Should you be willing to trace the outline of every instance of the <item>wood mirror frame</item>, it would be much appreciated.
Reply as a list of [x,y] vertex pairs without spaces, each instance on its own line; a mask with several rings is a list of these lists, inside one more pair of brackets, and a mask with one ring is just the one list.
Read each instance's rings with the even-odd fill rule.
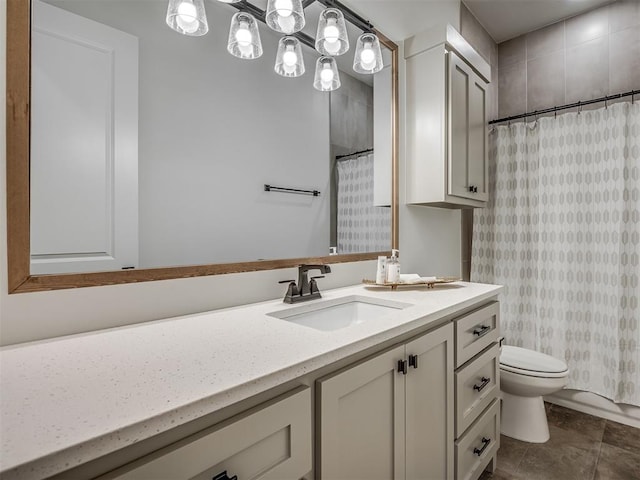
[[[30,33],[31,1],[19,0],[7,0],[6,115],[7,223],[8,291],[12,293],[30,292],[172,279],[293,267],[303,263],[341,263],[376,259],[378,255],[388,255],[389,251],[352,254],[233,263],[198,265],[88,273],[31,275],[30,270]],[[398,46],[380,33],[376,32],[380,40],[392,53],[392,213],[391,248],[398,248]]]

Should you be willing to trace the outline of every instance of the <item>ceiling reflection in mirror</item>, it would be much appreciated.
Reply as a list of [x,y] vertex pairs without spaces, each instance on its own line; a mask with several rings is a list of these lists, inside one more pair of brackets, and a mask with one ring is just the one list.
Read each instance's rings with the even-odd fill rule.
[[[167,26],[167,0],[33,0],[32,22],[31,201],[31,274],[107,271],[240,262],[384,251],[391,249],[392,101],[390,51],[383,47],[383,70],[371,76],[353,71],[355,45],[362,30],[347,22],[351,50],[337,59],[340,88],[329,93],[313,87],[316,63],[321,54],[301,43],[305,74],[293,78],[276,73],[278,43],[283,36],[257,21],[263,55],[249,61],[228,54],[230,24],[238,9],[218,1],[204,0],[209,31],[203,36],[181,35]],[[323,4],[315,2],[305,8],[306,24],[302,32],[314,39]],[[251,3],[264,11],[267,1]]]

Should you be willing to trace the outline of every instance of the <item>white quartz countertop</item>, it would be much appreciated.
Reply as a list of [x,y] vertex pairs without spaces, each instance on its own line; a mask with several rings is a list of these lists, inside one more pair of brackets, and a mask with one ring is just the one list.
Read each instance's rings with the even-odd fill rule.
[[497,295],[501,286],[457,282],[430,289],[415,287],[393,291],[374,287],[354,286],[323,292],[323,299],[299,304],[305,305],[350,295],[359,295],[408,303],[412,306],[369,321],[333,331],[322,331],[271,317],[267,313],[298,307],[284,304],[281,299],[193,315],[8,347],[0,349],[0,433],[2,445],[0,464],[1,478],[43,478],[97,458],[213,412],[407,332],[434,323],[445,316]]

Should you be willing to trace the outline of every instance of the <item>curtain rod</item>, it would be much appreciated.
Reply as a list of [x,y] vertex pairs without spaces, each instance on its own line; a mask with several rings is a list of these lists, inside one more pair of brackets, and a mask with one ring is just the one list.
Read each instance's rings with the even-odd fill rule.
[[628,92],[602,97],[595,99],[586,101],[582,101],[532,112],[527,112],[523,114],[501,118],[496,120],[488,121],[489,125],[533,116],[537,116],[542,114],[551,113],[566,109],[578,107],[579,108],[583,106],[595,103],[606,102],[610,100],[622,98],[628,96],[632,96],[632,101],[634,100],[633,96],[640,94],[640,90],[633,90]]
[[374,149],[366,149],[368,150],[364,150],[351,153],[343,155],[340,155],[335,157],[336,159],[337,160],[348,157],[361,154],[373,152]]

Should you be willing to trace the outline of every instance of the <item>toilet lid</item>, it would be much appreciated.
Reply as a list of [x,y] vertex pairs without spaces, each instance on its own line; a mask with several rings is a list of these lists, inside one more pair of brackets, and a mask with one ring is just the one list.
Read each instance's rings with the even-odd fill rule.
[[555,377],[568,371],[568,367],[564,361],[546,354],[531,350],[513,346],[503,346],[501,352],[500,361],[501,368],[510,371],[527,375],[545,377],[543,376]]

